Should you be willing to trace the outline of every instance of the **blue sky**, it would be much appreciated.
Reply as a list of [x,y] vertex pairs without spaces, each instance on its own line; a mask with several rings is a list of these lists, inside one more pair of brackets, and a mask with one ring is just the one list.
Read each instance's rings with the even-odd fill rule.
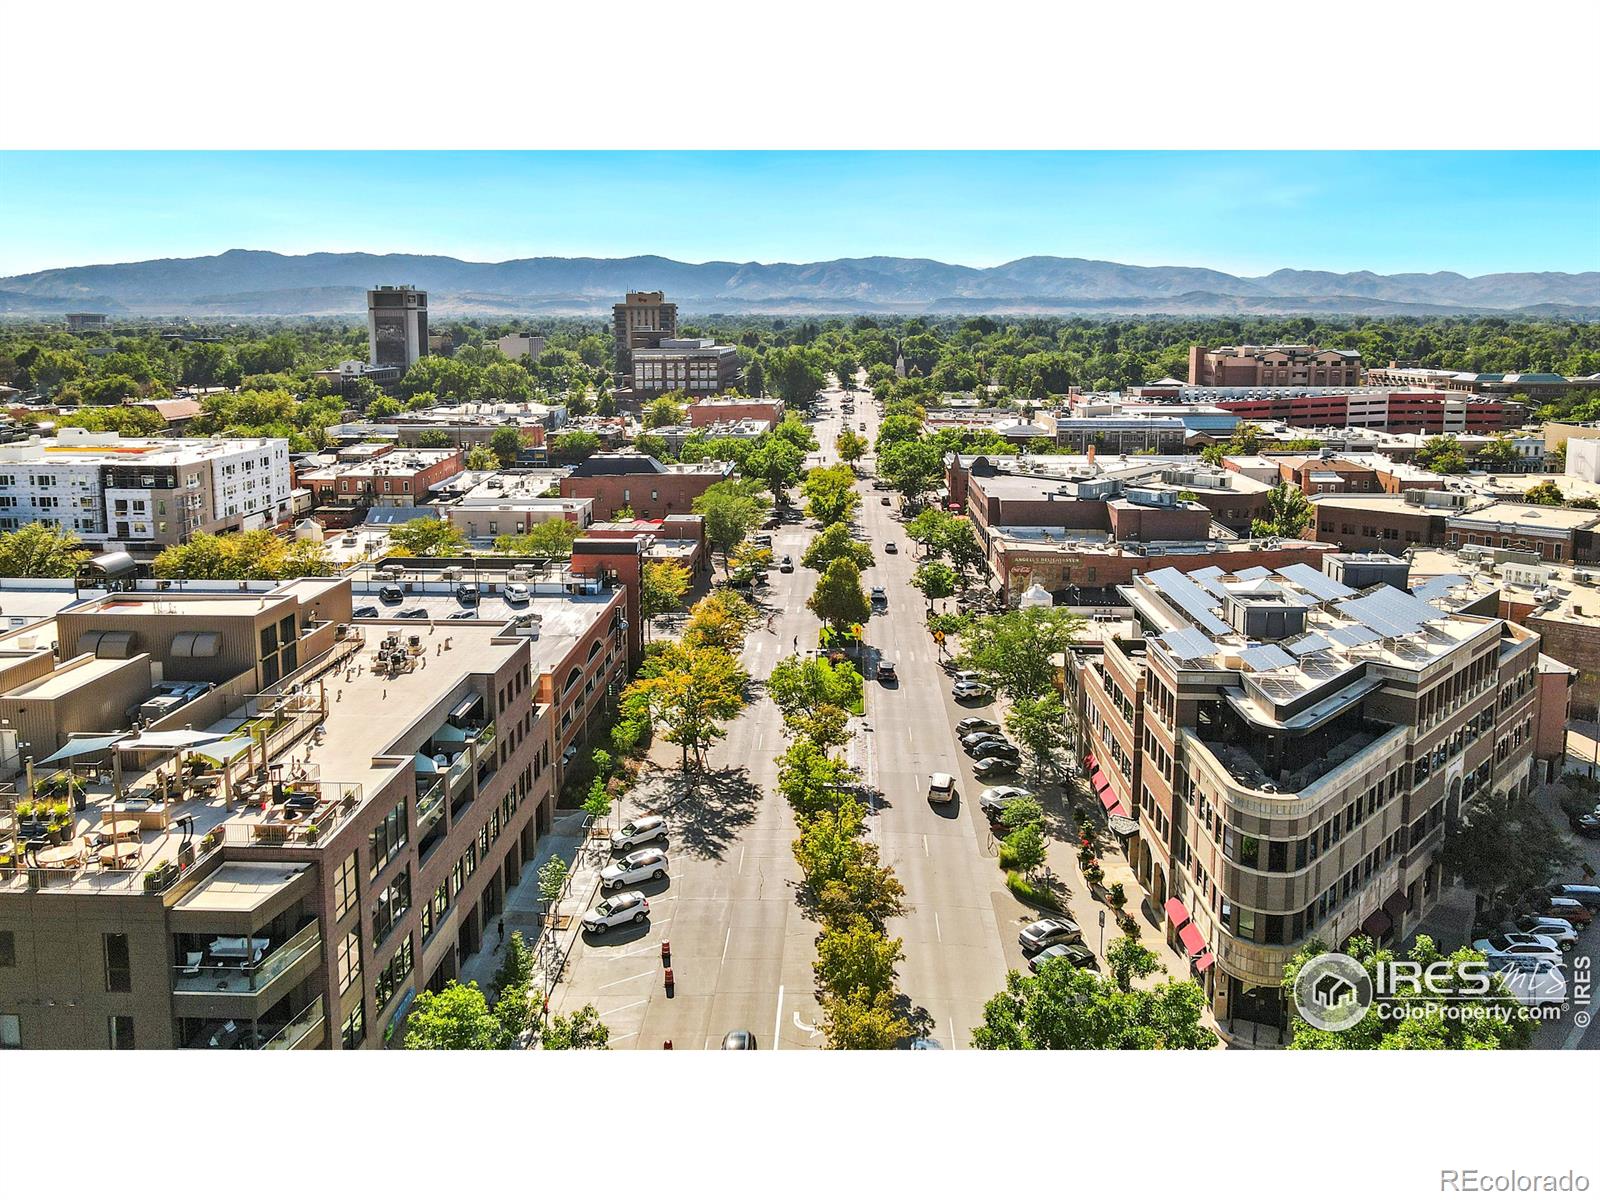
[[1336,270],[1486,272],[1600,269],[1600,152],[646,152],[142,152],[0,153],[0,276],[63,265],[214,254],[230,248],[435,253],[482,261],[548,255],[610,257],[651,252],[682,260],[808,261],[879,254],[924,257],[982,267],[1033,254],[1106,259],[1134,264],[1203,266],[1249,275],[1284,267]]

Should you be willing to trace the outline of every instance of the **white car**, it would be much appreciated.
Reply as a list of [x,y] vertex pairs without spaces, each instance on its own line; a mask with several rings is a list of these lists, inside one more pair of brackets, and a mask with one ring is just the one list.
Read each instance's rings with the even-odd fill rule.
[[531,594],[527,585],[520,583],[511,583],[504,588],[504,599],[510,603],[524,603],[530,600]]
[[1560,963],[1544,958],[1515,957],[1502,959],[1491,959],[1491,963],[1511,994],[1525,1005],[1563,1004],[1567,996],[1567,982]]
[[603,900],[583,915],[581,922],[585,931],[595,933],[627,923],[640,924],[647,919],[649,912],[649,902],[642,893],[636,891],[618,894]]
[[991,698],[992,692],[986,684],[973,680],[965,680],[956,682],[952,690],[953,697],[958,700],[985,700]]
[[1520,919],[1516,924],[1522,934],[1539,934],[1553,939],[1561,950],[1571,949],[1578,942],[1578,932],[1569,921],[1558,917],[1527,916]]
[[668,857],[663,850],[655,848],[636,851],[618,861],[608,864],[601,872],[601,886],[608,891],[630,884],[665,879],[668,869]]
[[1477,940],[1473,944],[1473,949],[1492,957],[1526,957],[1547,958],[1560,962],[1560,951],[1557,941],[1552,937],[1540,934],[1503,934]]
[[659,839],[667,838],[668,830],[665,820],[661,816],[645,815],[628,822],[611,835],[611,846],[614,851],[621,851]]

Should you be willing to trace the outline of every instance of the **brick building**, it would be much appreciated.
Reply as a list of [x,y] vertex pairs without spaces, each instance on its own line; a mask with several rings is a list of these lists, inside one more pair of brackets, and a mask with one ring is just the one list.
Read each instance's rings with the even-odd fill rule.
[[1190,348],[1189,383],[1194,386],[1209,387],[1241,386],[1246,387],[1352,387],[1361,383],[1361,358],[1358,352],[1332,349],[1324,350],[1312,345],[1227,346],[1211,349],[1197,345]]
[[747,419],[769,421],[774,427],[783,420],[784,406],[781,399],[732,397],[695,400],[687,406],[688,424],[694,428]]
[[593,455],[575,466],[560,482],[560,496],[590,498],[596,520],[609,520],[619,509],[630,508],[635,517],[650,519],[691,513],[694,500],[713,484],[734,478],[734,463],[663,464],[653,456],[635,453],[603,453]]

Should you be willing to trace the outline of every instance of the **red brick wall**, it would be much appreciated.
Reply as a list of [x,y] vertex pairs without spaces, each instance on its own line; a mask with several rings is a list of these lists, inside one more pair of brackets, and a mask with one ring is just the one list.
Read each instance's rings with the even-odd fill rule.
[[686,408],[690,426],[698,428],[720,421],[746,419],[769,420],[775,425],[782,420],[782,401],[767,399],[750,399],[736,403],[697,404],[692,403]]
[[675,474],[578,477],[565,477],[560,484],[562,497],[587,497],[593,499],[593,518],[598,521],[610,520],[613,513],[626,505],[632,508],[635,516],[644,519],[659,519],[675,514],[690,514],[694,500],[713,484],[722,480],[721,473],[691,474]]
[[1209,510],[1180,508],[1168,509],[1127,506],[1106,505],[1111,532],[1121,541],[1174,541],[1205,540],[1209,531],[1211,516]]

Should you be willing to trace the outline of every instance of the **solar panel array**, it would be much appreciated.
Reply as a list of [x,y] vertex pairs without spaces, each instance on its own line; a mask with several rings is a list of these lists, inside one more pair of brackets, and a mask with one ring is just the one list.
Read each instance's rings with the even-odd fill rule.
[[1427,603],[1388,585],[1383,585],[1368,594],[1341,601],[1335,606],[1347,616],[1388,637],[1407,637],[1416,633],[1425,623],[1442,618],[1444,614]]
[[1168,647],[1176,657],[1185,660],[1191,660],[1211,656],[1217,652],[1218,647],[1194,628],[1184,627],[1164,634],[1163,639]]
[[1254,566],[1235,572],[1235,577],[1242,580],[1254,580],[1268,577],[1271,573],[1269,569],[1259,566]]
[[1435,577],[1412,589],[1413,596],[1426,600],[1443,595],[1454,587],[1467,582],[1465,575],[1448,574]]
[[1354,595],[1354,590],[1305,563],[1293,563],[1279,568],[1278,573],[1319,599],[1324,601],[1340,599]]
[[1334,642],[1349,649],[1380,640],[1380,635],[1360,624],[1328,629],[1328,637]]
[[1221,567],[1213,564],[1198,569],[1189,573],[1192,578],[1214,580],[1225,573]]
[[1146,578],[1168,596],[1175,604],[1186,612],[1202,630],[1210,634],[1227,635],[1231,629],[1211,612],[1215,602],[1211,597],[1183,573],[1169,567],[1150,573]]
[[1314,633],[1309,633],[1291,642],[1286,643],[1286,650],[1295,655],[1304,655],[1330,648],[1332,643],[1320,634]]
[[1242,661],[1256,671],[1267,671],[1294,664],[1294,659],[1278,646],[1270,644],[1249,645],[1241,654]]

